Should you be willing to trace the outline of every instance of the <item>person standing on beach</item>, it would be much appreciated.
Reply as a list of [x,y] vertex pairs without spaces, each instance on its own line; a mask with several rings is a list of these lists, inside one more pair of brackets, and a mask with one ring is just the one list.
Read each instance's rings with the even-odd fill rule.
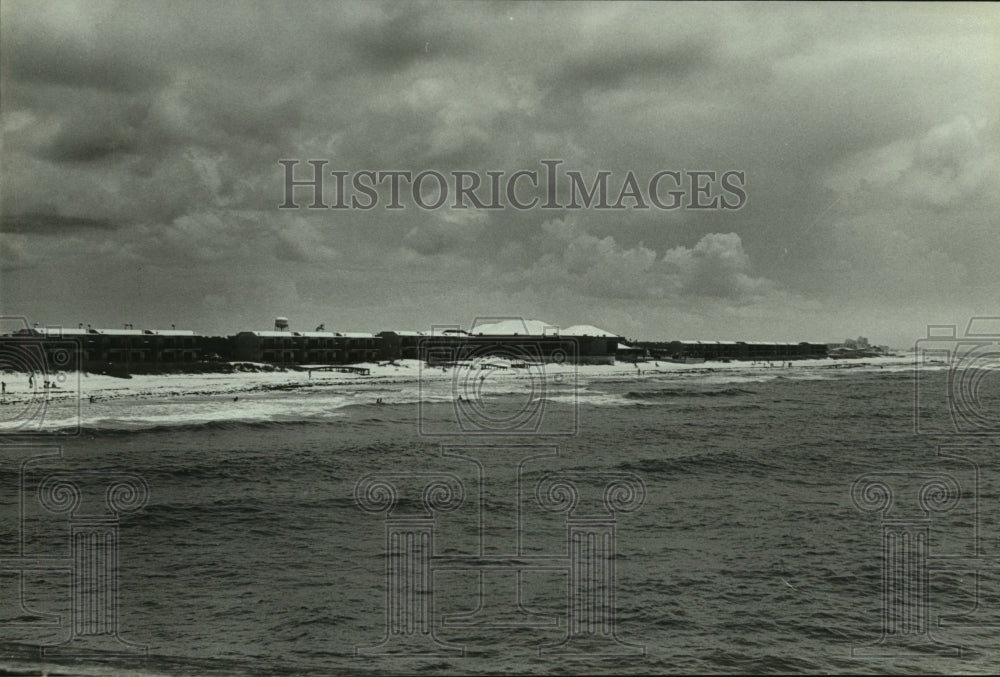
[[6,382],[2,381],[0,381],[0,395],[4,395],[5,397],[6,391]]

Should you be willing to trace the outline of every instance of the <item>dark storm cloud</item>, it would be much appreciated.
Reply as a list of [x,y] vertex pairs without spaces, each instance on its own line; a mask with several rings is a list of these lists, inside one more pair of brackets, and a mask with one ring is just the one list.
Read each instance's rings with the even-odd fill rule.
[[[845,277],[876,288],[897,306],[916,289],[944,298],[959,285],[987,289],[996,248],[988,236],[997,209],[986,188],[998,175],[996,8],[789,4],[240,2],[123,3],[71,2],[3,2],[0,29],[3,70],[1,109],[4,155],[0,183],[7,209],[5,250],[18,269],[71,256],[99,257],[110,279],[125,279],[136,267],[182,268],[186,284],[218,287],[204,306],[216,323],[246,281],[224,271],[254,270],[275,303],[324,310],[323,298],[371,314],[339,289],[377,289],[406,318],[419,306],[433,320],[508,295],[561,323],[607,320],[656,335],[676,317],[704,319],[701,330],[736,316],[766,332],[780,319],[821,332],[853,315],[879,317],[872,297],[858,303]],[[601,168],[648,177],[661,169],[745,170],[749,202],[739,212],[585,211],[330,211],[281,213],[281,158],[323,158],[340,170],[541,170],[540,159],[557,158],[589,179]],[[41,298],[43,291],[13,273],[5,278],[6,298]],[[947,290],[926,290],[911,270],[935,270]],[[88,274],[63,261],[71,290]],[[185,314],[174,294],[161,294],[172,315]],[[66,234],[74,247],[37,233]],[[432,280],[438,291],[412,284],[411,280]]]
[[3,214],[0,218],[0,232],[45,235],[64,235],[87,230],[114,230],[117,226],[109,221],[78,216],[66,216],[55,214],[29,213],[27,214]]
[[80,124],[77,120],[71,119],[65,123],[46,148],[41,150],[41,156],[56,162],[68,162],[75,163],[96,161],[122,153],[128,153],[137,150],[137,140],[134,128],[86,124]]
[[348,43],[356,52],[361,64],[377,70],[391,72],[401,70],[417,60],[429,60],[444,56],[451,58],[464,56],[471,50],[471,46],[451,28],[441,22],[447,18],[441,15],[431,6],[397,5],[386,7],[388,15],[349,36]]
[[627,44],[615,45],[613,49],[574,56],[567,60],[549,82],[556,90],[579,92],[587,89],[610,90],[628,83],[641,85],[645,81],[658,82],[683,79],[695,75],[700,71],[709,69],[711,65],[711,45],[697,40],[685,40],[679,44],[656,47],[635,47]]
[[117,92],[134,92],[157,87],[166,80],[166,71],[151,64],[143,64],[132,61],[130,52],[106,50],[103,46],[83,43],[71,44],[51,43],[46,36],[35,36],[5,44],[3,54],[9,69],[9,75],[13,82],[52,84],[73,87],[86,87]]
[[168,72],[164,65],[155,63],[148,54],[128,42],[107,39],[99,32],[65,30],[41,20],[37,16],[25,18],[17,8],[5,12],[4,19],[8,24],[0,51],[4,64],[4,76],[12,83],[32,83],[91,88],[113,92],[135,92],[160,86],[167,80]]

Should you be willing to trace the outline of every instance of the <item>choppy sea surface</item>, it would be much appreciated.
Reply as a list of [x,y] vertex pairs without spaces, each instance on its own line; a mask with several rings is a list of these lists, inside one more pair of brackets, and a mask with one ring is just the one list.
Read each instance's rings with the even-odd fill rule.
[[[168,675],[810,673],[995,673],[1000,671],[1000,527],[997,508],[1000,372],[985,374],[970,395],[949,391],[949,370],[866,367],[837,369],[818,363],[790,368],[709,370],[619,378],[574,378],[511,381],[479,392],[473,380],[253,394],[234,398],[180,398],[84,405],[80,434],[5,442],[0,457],[0,674]],[[97,515],[117,541],[71,540],[93,526]],[[915,557],[893,556],[892,538],[918,538]],[[573,540],[581,528],[598,534],[597,540]],[[99,649],[82,657],[72,655],[89,641]],[[59,495],[59,479],[77,487]]]

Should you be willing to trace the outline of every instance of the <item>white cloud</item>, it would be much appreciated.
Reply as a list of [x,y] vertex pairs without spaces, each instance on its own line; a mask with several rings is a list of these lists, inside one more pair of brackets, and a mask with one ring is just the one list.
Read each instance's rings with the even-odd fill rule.
[[996,239],[997,215],[1000,211],[1000,149],[995,131],[963,114],[929,129],[924,133],[855,155],[828,175],[827,184],[840,193],[842,206],[836,212],[833,229],[835,248],[830,253],[844,279],[855,287],[870,290],[880,298],[897,300],[919,298],[936,301],[972,295],[973,299],[987,299],[982,286],[994,286],[996,270],[1000,269],[1000,251]]
[[[750,257],[744,252],[739,234],[733,233],[708,233],[692,247],[677,246],[660,254],[640,243],[633,247],[623,247],[611,236],[600,238],[583,231],[573,217],[545,222],[541,227],[544,252],[532,266],[526,279],[539,286],[555,284],[600,298],[665,299],[679,300],[691,297],[710,297],[736,302],[752,302],[780,291],[773,281],[751,275]],[[510,272],[507,278],[510,284],[517,284],[522,278],[518,272]]]

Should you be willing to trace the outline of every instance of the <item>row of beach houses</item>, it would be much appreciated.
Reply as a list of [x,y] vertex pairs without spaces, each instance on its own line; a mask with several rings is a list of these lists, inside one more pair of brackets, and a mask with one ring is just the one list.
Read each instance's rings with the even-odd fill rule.
[[579,364],[613,364],[616,359],[632,362],[647,359],[680,360],[752,359],[783,360],[826,357],[827,344],[706,341],[627,342],[622,336],[587,324],[561,328],[538,321],[514,319],[479,323],[466,330],[459,327],[436,327],[427,331],[389,330],[376,333],[329,331],[322,324],[313,331],[292,331],[286,318],[277,318],[273,329],[244,331],[224,336],[203,335],[190,330],[167,329],[101,328],[25,327],[0,336],[0,353],[9,367],[16,359],[30,360],[34,354],[44,355],[48,365],[78,366],[87,371],[121,370],[135,372],[181,369],[191,365],[218,362],[246,362],[293,366],[352,364],[410,359],[441,363],[484,357],[503,357],[522,362],[567,362]]

